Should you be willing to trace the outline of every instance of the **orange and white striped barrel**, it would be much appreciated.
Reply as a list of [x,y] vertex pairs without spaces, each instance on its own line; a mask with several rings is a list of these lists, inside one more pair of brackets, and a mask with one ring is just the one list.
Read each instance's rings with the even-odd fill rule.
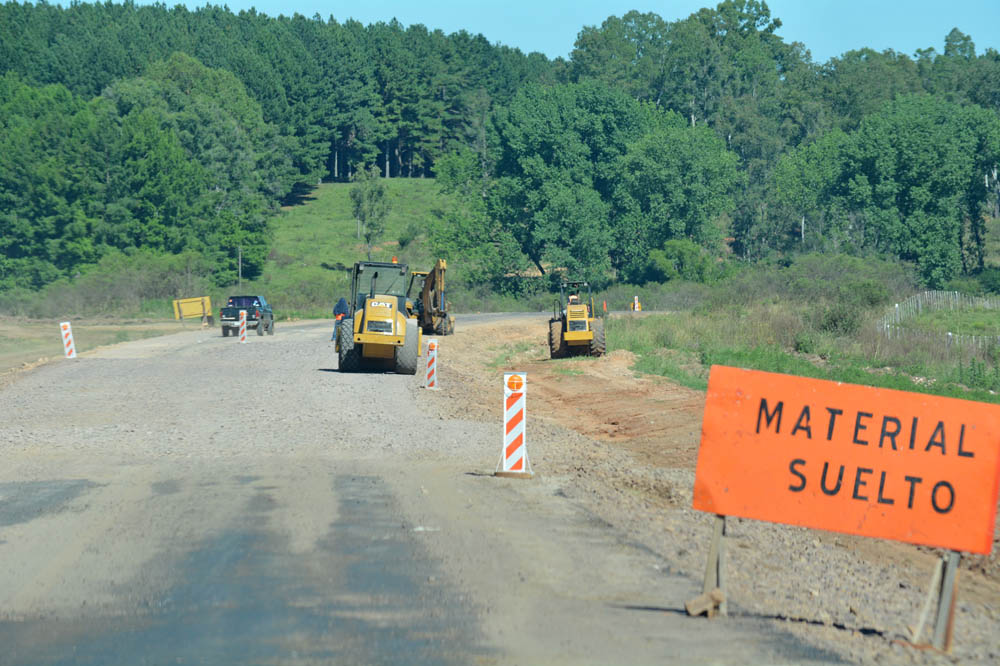
[[239,331],[240,343],[243,344],[247,343],[247,336],[246,332],[247,324],[247,312],[244,310],[239,310]]
[[62,322],[60,325],[62,337],[62,341],[64,348],[64,353],[66,358],[76,358],[76,354],[75,345],[70,322]]
[[434,338],[430,338],[427,344],[427,359],[425,381],[425,388],[434,390],[438,390],[437,361],[438,341]]
[[525,431],[526,415],[526,373],[504,373],[504,434],[502,456],[495,474],[499,476],[531,476],[531,469],[527,451]]

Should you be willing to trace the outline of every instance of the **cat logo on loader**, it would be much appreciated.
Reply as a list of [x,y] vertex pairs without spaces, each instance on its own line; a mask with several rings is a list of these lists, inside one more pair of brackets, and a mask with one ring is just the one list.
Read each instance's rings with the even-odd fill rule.
[[[554,359],[574,355],[603,356],[606,350],[604,320],[594,316],[594,303],[589,284],[582,281],[562,282],[560,290],[560,298],[554,305],[553,316],[550,320],[549,339],[550,357]],[[580,293],[581,289],[586,289],[586,300],[581,300]]]

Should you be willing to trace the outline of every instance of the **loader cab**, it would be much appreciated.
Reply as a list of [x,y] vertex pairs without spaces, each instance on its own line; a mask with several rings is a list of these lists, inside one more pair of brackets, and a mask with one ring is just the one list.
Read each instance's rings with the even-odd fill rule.
[[409,283],[406,293],[408,308],[411,313],[411,316],[419,318],[423,315],[424,310],[423,295],[425,284],[430,271],[419,271],[415,270],[411,271]]
[[445,298],[445,276],[447,265],[445,259],[438,259],[430,271],[412,271],[407,292],[408,313],[419,321],[423,333],[438,335],[451,335],[454,331],[454,317],[449,314],[450,305]]

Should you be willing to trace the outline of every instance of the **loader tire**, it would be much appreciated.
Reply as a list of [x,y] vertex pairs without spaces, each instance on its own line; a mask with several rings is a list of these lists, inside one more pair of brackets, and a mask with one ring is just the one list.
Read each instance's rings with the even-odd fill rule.
[[600,319],[594,319],[592,325],[593,338],[590,342],[590,356],[599,357],[604,355],[606,351],[606,342],[604,326],[604,321]]
[[362,358],[360,352],[355,346],[353,335],[353,319],[346,318],[341,321],[338,331],[339,337],[338,367],[341,372],[353,372],[359,370],[361,366]]
[[550,358],[554,359],[566,357],[568,353],[568,348],[562,333],[562,320],[559,319],[550,321],[549,340],[550,354]]
[[397,374],[415,375],[418,365],[419,341],[418,343],[419,325],[415,320],[407,320],[406,327],[406,337],[402,346],[396,347],[395,352],[395,370]]

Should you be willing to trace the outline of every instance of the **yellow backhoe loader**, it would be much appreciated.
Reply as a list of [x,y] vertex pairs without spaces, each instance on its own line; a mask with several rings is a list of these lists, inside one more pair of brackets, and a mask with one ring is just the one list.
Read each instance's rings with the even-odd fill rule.
[[368,369],[393,370],[398,373],[412,375],[416,372],[420,350],[420,328],[417,320],[407,317],[405,289],[408,271],[406,264],[378,262],[356,262],[352,274],[351,305],[353,316],[344,318],[339,325],[336,346],[341,372],[349,372]]
[[[412,271],[409,285],[407,291],[407,297],[412,299],[417,317],[423,332],[427,334],[449,335],[454,333],[454,317],[447,312],[449,305],[445,299],[445,279],[446,263],[444,259],[439,259],[431,271]],[[420,292],[415,292],[415,286]]]
[[[594,316],[594,303],[589,283],[580,281],[561,283],[559,300],[555,302],[553,316],[550,320],[549,339],[550,357],[554,359],[574,355],[603,356],[606,350],[604,320]],[[583,289],[587,290],[585,299],[580,296]]]

